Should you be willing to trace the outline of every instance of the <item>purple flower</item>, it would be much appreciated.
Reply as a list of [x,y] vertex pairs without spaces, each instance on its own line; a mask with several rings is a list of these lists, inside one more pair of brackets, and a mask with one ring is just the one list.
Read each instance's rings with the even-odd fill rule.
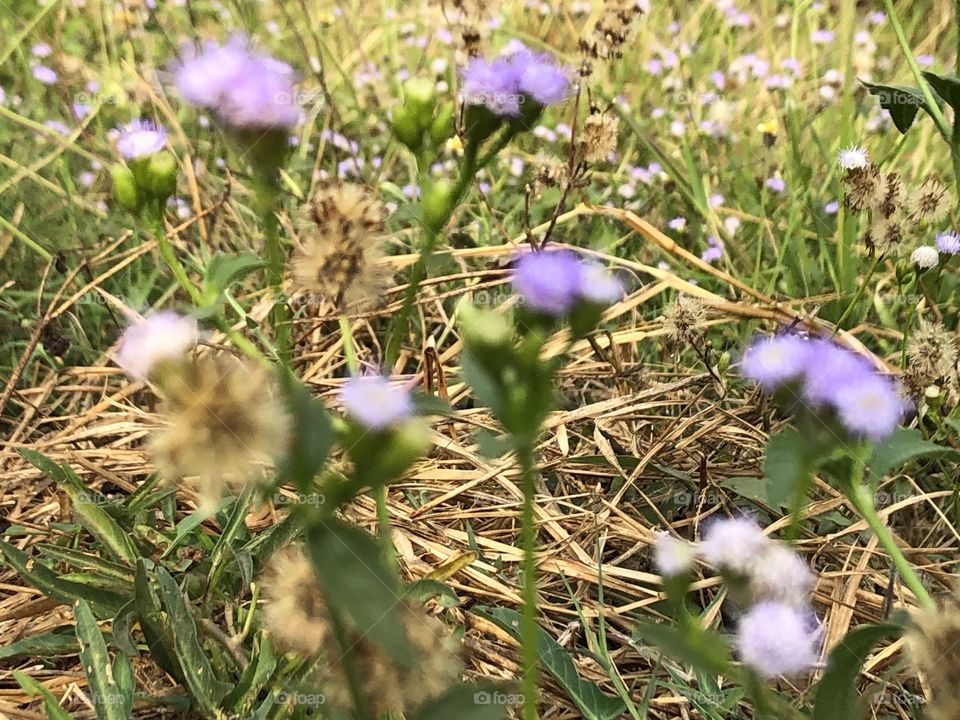
[[32,46],[31,51],[32,55],[38,58],[43,58],[48,57],[53,53],[51,46],[43,41]]
[[711,263],[715,262],[722,258],[723,254],[723,247],[718,245],[710,245],[705,249],[703,250],[700,257],[704,262]]
[[837,388],[834,398],[836,409],[840,420],[847,430],[853,434],[865,437],[875,442],[882,441],[894,432],[908,406],[890,379],[876,374],[859,377],[856,382]]
[[121,336],[114,360],[121,367],[135,380],[145,380],[159,363],[177,359],[195,346],[199,338],[196,321],[192,318],[181,316],[172,311],[161,311],[136,321],[127,328]]
[[491,61],[480,58],[472,58],[462,72],[463,82],[462,90],[465,102],[469,105],[477,105],[484,106],[494,114],[500,116],[517,116],[520,112],[519,80],[517,70],[508,59],[498,58]]
[[838,390],[873,374],[873,369],[867,361],[858,355],[827,340],[818,339],[807,342],[806,366],[804,372],[803,397],[815,405],[834,404]]
[[938,251],[943,254],[954,255],[960,253],[960,235],[953,231],[940,232],[936,235],[935,244]]
[[705,561],[717,568],[728,570],[741,575],[747,575],[750,571],[759,555],[771,546],[772,541],[764,535],[760,527],[749,517],[737,517],[716,519],[707,526],[700,548],[700,554]]
[[34,78],[43,84],[47,85],[51,85],[57,82],[58,77],[55,71],[50,68],[43,65],[37,65],[32,68],[32,74]]
[[134,120],[118,130],[120,134],[117,143],[117,148],[124,158],[131,160],[155,154],[164,148],[167,138],[165,129],[149,121]]
[[755,605],[741,618],[735,644],[742,661],[766,678],[773,678],[783,675],[795,675],[811,668],[817,661],[817,644],[821,633],[811,612],[778,602],[764,601]]
[[825,213],[829,215],[833,215],[837,213],[839,208],[839,202],[834,200],[835,201],[830,201],[825,204],[823,209]]
[[765,181],[765,186],[776,193],[781,193],[785,191],[786,185],[782,177],[776,176],[772,176]]
[[351,378],[344,383],[339,396],[340,401],[346,411],[363,426],[369,430],[382,431],[413,415],[414,407],[412,396],[407,388],[393,384],[385,377],[378,375],[369,375]]
[[521,92],[531,97],[539,104],[544,106],[562,101],[568,94],[570,90],[569,70],[556,64],[551,56],[545,53],[533,53],[525,49],[514,54],[511,59],[511,63],[519,69],[518,87]]
[[755,340],[747,349],[740,363],[740,374],[754,381],[765,390],[772,390],[800,376],[806,369],[810,343],[795,335],[783,334]]
[[566,250],[525,252],[518,259],[512,281],[514,288],[528,306],[537,311],[553,315],[563,315],[569,312],[580,297],[582,285],[583,265],[575,254]]
[[252,51],[246,38],[242,36],[232,36],[223,46],[208,41],[201,52],[187,51],[183,60],[174,70],[176,86],[183,99],[194,105],[213,111],[224,124],[237,128],[274,128],[291,129],[299,122],[300,111],[296,102],[292,69],[284,63]]

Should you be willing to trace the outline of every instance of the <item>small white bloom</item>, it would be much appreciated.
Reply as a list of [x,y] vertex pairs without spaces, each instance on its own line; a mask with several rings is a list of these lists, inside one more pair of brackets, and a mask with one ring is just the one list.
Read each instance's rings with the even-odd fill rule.
[[845,170],[853,170],[865,168],[868,164],[869,160],[867,152],[862,146],[851,146],[847,148],[841,149],[838,153],[838,162],[841,168]]
[[114,359],[131,377],[137,380],[146,379],[157,364],[179,358],[196,345],[199,339],[197,324],[194,318],[180,316],[173,311],[161,311],[133,323],[123,332]]
[[661,575],[665,577],[674,576],[688,573],[692,571],[696,554],[696,550],[693,544],[665,533],[659,533],[654,545],[654,562]]
[[916,248],[910,256],[910,261],[916,265],[921,269],[929,269],[936,266],[939,261],[939,253],[935,247],[927,245],[923,245]]
[[806,563],[791,549],[779,543],[774,543],[758,558],[750,573],[750,587],[756,599],[776,601],[796,607],[803,606],[808,602],[814,579],[812,573]]
[[780,603],[765,601],[755,605],[741,618],[735,644],[742,661],[766,678],[795,675],[810,669],[817,661],[817,645],[821,632],[810,610],[796,608]]
[[748,575],[760,554],[769,548],[771,541],[763,533],[760,527],[752,520],[746,517],[719,519],[710,524],[706,531],[701,547],[701,555],[705,561],[716,567],[729,570],[742,575]]

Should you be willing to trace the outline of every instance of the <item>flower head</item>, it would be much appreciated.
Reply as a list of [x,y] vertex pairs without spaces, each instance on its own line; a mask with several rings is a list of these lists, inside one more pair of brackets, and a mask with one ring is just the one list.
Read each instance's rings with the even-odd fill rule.
[[365,375],[351,378],[344,383],[339,398],[345,410],[365,428],[376,431],[384,430],[412,416],[414,411],[413,399],[408,389],[390,382],[387,378],[380,375]]
[[758,556],[749,576],[750,587],[755,599],[772,600],[796,607],[801,607],[808,603],[814,580],[813,574],[805,562],[793,551],[788,547],[779,543],[773,543]]
[[255,53],[244,36],[234,36],[222,45],[208,41],[200,52],[188,51],[180,64],[175,67],[175,80],[177,88],[184,100],[194,105],[213,111],[224,124],[239,129],[291,129],[298,123],[300,114],[295,95],[292,70],[289,66],[270,57]]
[[781,334],[770,337],[757,339],[746,350],[740,364],[740,371],[743,376],[754,381],[765,390],[772,390],[800,376],[805,369],[810,348],[808,342],[799,336],[788,334]]
[[696,555],[696,548],[693,544],[666,533],[659,533],[654,544],[654,562],[661,575],[666,577],[687,574],[693,569],[694,562]]
[[868,152],[862,147],[854,145],[840,150],[837,155],[838,163],[843,170],[860,170],[866,168],[869,162]]
[[929,245],[923,245],[916,248],[911,254],[910,261],[922,270],[933,268],[939,263],[939,254],[937,248]]
[[908,405],[892,381],[888,378],[875,374],[860,377],[857,381],[837,388],[834,398],[834,402],[839,418],[847,430],[852,434],[862,436],[876,442],[885,439],[897,428]]
[[484,106],[496,116],[516,116],[520,114],[519,74],[518,69],[508,59],[502,58],[487,60],[480,58],[472,58],[462,72],[463,85],[462,90],[466,104]]
[[58,77],[55,71],[48,67],[43,65],[35,65],[31,70],[33,77],[41,83],[47,85],[51,85],[57,82]]
[[117,143],[117,148],[123,157],[130,160],[155,154],[163,149],[166,143],[167,136],[164,128],[149,121],[134,120],[119,129],[120,134]]
[[602,265],[596,262],[584,262],[582,268],[580,282],[580,297],[588,301],[603,305],[608,305],[617,301],[623,296],[624,292],[623,284],[617,276],[610,272]]
[[763,533],[760,527],[752,519],[744,517],[716,519],[706,529],[701,546],[701,555],[704,560],[718,568],[728,570],[741,575],[748,575],[758,556],[770,546],[772,542]]
[[539,104],[544,106],[562,101],[570,93],[570,83],[568,69],[558,65],[551,56],[545,53],[535,53],[524,49],[512,55],[511,62],[518,70],[518,86],[519,90],[532,98]]
[[820,631],[813,616],[809,611],[773,601],[763,601],[755,605],[741,617],[735,644],[742,661],[766,678],[795,675],[811,668],[817,662],[817,647]]
[[563,315],[569,312],[580,298],[582,287],[583,265],[575,254],[567,250],[524,252],[517,261],[512,283],[514,287],[527,305],[535,310],[553,315]]
[[832,404],[839,389],[873,373],[873,368],[864,358],[828,340],[822,339],[810,340],[807,360],[804,371],[803,397],[815,405],[827,403]]
[[937,233],[935,243],[937,249],[941,254],[954,255],[960,253],[960,235],[951,230]]
[[161,311],[130,324],[121,336],[118,349],[114,359],[133,379],[145,380],[158,364],[180,358],[198,342],[199,334],[195,319],[181,316],[172,311]]

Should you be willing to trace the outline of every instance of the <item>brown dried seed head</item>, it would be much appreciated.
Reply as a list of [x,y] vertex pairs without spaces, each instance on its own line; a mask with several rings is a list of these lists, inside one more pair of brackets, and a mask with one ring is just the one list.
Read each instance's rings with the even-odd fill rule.
[[585,163],[592,164],[604,162],[616,151],[618,138],[619,119],[611,114],[595,112],[587,116],[583,123],[576,141],[579,156]]

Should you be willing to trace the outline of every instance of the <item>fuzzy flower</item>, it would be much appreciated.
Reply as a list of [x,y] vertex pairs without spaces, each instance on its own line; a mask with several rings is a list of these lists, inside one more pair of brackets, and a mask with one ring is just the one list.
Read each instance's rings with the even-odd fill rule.
[[744,517],[716,519],[706,528],[700,551],[702,558],[711,565],[741,575],[748,576],[759,555],[770,547],[772,541],[765,536],[760,528],[752,519]]
[[160,311],[130,325],[122,334],[114,360],[121,367],[135,380],[145,380],[154,368],[163,362],[179,359],[195,346],[199,339],[197,324],[194,318],[180,316],[172,311]]
[[912,253],[910,257],[910,261],[922,270],[933,268],[939,263],[939,254],[937,248],[929,245],[923,245],[916,248]]
[[584,161],[590,164],[605,162],[617,149],[619,119],[612,114],[596,112],[587,116],[583,123],[577,142],[578,150]]
[[514,288],[522,298],[526,305],[537,311],[552,315],[563,315],[568,313],[580,298],[582,286],[583,265],[575,254],[566,250],[557,251],[524,252],[517,261],[512,281]]
[[596,262],[584,262],[581,271],[579,296],[583,299],[599,305],[609,305],[618,301],[624,295],[624,286],[618,277],[610,272],[602,265]]
[[658,533],[654,546],[654,562],[660,574],[665,577],[687,574],[692,571],[696,555],[696,548],[693,544],[665,533]]
[[941,254],[954,255],[960,253],[960,235],[953,231],[937,232],[935,243],[937,249]]
[[758,557],[749,575],[750,587],[755,599],[776,601],[796,607],[801,607],[808,603],[814,580],[813,574],[803,559],[788,547],[779,543],[774,543]]
[[155,154],[163,149],[166,143],[167,136],[164,128],[149,121],[134,120],[119,129],[119,137],[117,141],[117,148],[124,158],[131,160]]
[[326,604],[310,563],[300,548],[290,547],[271,556],[262,584],[264,590],[263,623],[275,647],[308,658],[317,656],[332,639],[332,628]]
[[929,702],[924,706],[923,716],[929,720],[955,720],[960,702],[960,684],[956,683],[960,671],[960,600],[955,591],[940,607],[924,609],[912,615],[911,626],[905,637],[912,660],[925,679],[930,691]]
[[950,211],[950,197],[947,189],[943,182],[936,176],[932,176],[925,179],[921,185],[908,198],[907,209],[911,221],[916,222],[924,221],[931,222],[937,222],[943,219]]
[[897,388],[890,379],[876,374],[860,377],[857,382],[839,387],[835,393],[834,402],[839,418],[847,430],[855,435],[863,436],[875,442],[882,441],[895,431],[907,407],[907,403],[900,395]]
[[225,125],[240,129],[291,129],[299,122],[300,111],[296,102],[292,68],[270,57],[254,53],[245,37],[235,35],[222,45],[208,41],[199,53],[188,49],[182,62],[174,68],[176,86],[183,99],[194,105],[214,112]]
[[817,647],[820,631],[812,614],[808,611],[772,601],[764,601],[755,605],[741,617],[735,644],[742,661],[766,678],[796,675],[813,667],[817,660]]
[[58,77],[55,71],[48,67],[43,65],[35,65],[31,71],[34,78],[44,85],[54,85],[57,81]]
[[510,64],[516,69],[518,89],[539,104],[544,106],[562,101],[570,92],[569,70],[557,64],[551,56],[545,53],[534,53],[524,48],[510,56]]
[[803,397],[815,405],[832,404],[839,389],[873,373],[873,369],[867,361],[858,355],[828,340],[816,339],[808,342],[809,348],[804,372]]
[[782,177],[778,176],[772,176],[765,181],[765,186],[769,189],[776,193],[783,193],[786,189],[786,184]]
[[480,58],[471,58],[462,72],[463,84],[462,88],[465,104],[483,106],[497,116],[516,116],[520,114],[519,71],[508,59],[498,58],[491,61]]
[[691,345],[697,342],[702,336],[704,332],[704,324],[705,310],[700,300],[694,297],[681,294],[665,309],[663,319],[664,327],[671,342],[677,346]]
[[837,156],[840,167],[845,170],[860,170],[866,168],[869,162],[867,151],[862,146],[850,146],[839,151]]
[[413,399],[408,389],[391,383],[387,378],[380,375],[368,375],[351,378],[344,383],[339,398],[345,410],[365,428],[375,431],[382,431],[412,416],[414,412]]
[[746,350],[740,364],[740,374],[756,382],[764,390],[770,391],[800,376],[805,371],[810,345],[803,339],[793,334],[782,334],[770,337],[757,339]]

